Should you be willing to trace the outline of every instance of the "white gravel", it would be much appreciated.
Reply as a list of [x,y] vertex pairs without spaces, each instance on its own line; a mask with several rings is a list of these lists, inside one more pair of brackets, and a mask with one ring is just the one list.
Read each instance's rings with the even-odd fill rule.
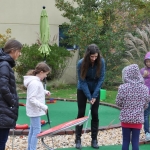
[[[115,129],[111,129],[100,131],[99,130],[98,137],[98,142],[100,146],[103,145],[117,145],[122,143],[122,135],[121,128],[113,128]],[[45,137],[44,142],[50,147],[55,149],[58,148],[64,148],[75,147],[75,136],[74,134],[72,135],[59,135],[52,137]],[[26,150],[27,148],[27,136],[14,136],[14,138],[11,136],[10,135],[6,145],[6,150],[11,150],[13,144],[13,150]],[[91,142],[91,138],[90,134],[91,134],[90,132],[82,135],[82,145],[83,147],[90,146]],[[46,148],[44,148],[40,140],[40,138],[38,141],[37,150],[46,150]],[[145,139],[145,135],[142,128],[140,136],[141,141]]]

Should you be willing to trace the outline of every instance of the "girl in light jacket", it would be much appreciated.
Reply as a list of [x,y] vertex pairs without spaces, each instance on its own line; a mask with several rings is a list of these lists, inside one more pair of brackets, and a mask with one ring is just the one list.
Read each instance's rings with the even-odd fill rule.
[[50,92],[44,89],[43,85],[41,81],[45,78],[47,77],[47,75],[51,70],[49,66],[46,63],[42,62],[40,63],[38,63],[34,70],[30,70],[27,74],[27,76],[24,76],[24,86],[27,87],[27,94],[26,109],[26,113],[30,118],[30,128],[28,138],[28,150],[36,150],[37,142],[38,141],[37,136],[41,131],[41,120],[40,116],[44,115],[46,114],[48,109],[47,105],[45,105],[45,95],[46,93],[49,97],[50,96]]
[[[149,92],[148,88],[144,83],[143,79],[138,66],[137,64],[133,64],[124,68],[122,72],[122,76],[124,84],[120,85],[118,91],[118,93],[116,99],[116,103],[121,109],[120,116],[120,120],[121,122],[123,139],[122,146],[122,150],[129,150],[129,145],[131,140],[133,150],[139,150],[139,142],[140,130],[142,127],[143,122],[144,124],[144,109],[146,109],[150,100],[149,96]],[[129,135],[133,134],[132,135],[132,136]]]

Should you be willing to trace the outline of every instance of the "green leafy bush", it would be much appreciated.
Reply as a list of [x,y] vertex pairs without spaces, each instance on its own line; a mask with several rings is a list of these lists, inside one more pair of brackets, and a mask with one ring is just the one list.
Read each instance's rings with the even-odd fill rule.
[[15,70],[19,78],[22,81],[24,75],[26,74],[28,70],[33,69],[34,69],[37,64],[38,63],[42,61],[46,61],[47,64],[52,68],[52,72],[51,73],[48,77],[47,79],[50,80],[60,78],[64,70],[67,65],[67,60],[72,56],[70,52],[64,48],[63,47],[59,47],[55,44],[51,46],[50,44],[50,46],[51,50],[50,55],[46,57],[41,54],[38,50],[39,46],[38,44],[34,44],[30,46],[26,45],[24,45],[22,51],[21,50],[22,55],[19,58],[16,65]]

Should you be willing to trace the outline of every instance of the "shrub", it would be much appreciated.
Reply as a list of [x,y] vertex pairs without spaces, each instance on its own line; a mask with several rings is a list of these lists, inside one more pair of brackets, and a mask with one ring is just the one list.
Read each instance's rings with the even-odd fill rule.
[[125,36],[125,42],[126,50],[125,52],[126,56],[123,60],[126,64],[130,64],[134,63],[138,64],[140,68],[144,66],[144,62],[143,64],[145,54],[149,51],[150,51],[150,27],[149,23],[146,27],[146,25],[142,25],[141,30],[140,28],[136,28],[135,32],[133,33],[126,33]]
[[0,47],[3,47],[6,42],[10,37],[11,39],[11,29],[9,27],[5,32],[7,33],[5,34],[0,34]]
[[34,69],[37,64],[38,63],[42,61],[46,61],[47,64],[52,68],[52,72],[51,73],[47,78],[49,80],[61,77],[62,74],[64,70],[67,65],[67,58],[69,58],[72,56],[69,51],[64,48],[60,47],[59,47],[55,44],[51,46],[50,44],[50,46],[51,50],[50,55],[45,58],[38,50],[39,46],[38,44],[32,44],[31,46],[25,45],[24,45],[22,50],[22,54],[19,58],[16,65],[15,70],[17,73],[19,78],[22,82],[23,77],[27,72],[28,70],[33,69]]

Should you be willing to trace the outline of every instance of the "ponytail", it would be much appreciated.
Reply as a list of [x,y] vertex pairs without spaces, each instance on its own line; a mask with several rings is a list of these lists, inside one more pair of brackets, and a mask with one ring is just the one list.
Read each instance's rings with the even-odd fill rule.
[[30,70],[25,74],[28,75],[34,75],[35,77],[36,73],[35,75],[35,70]]

